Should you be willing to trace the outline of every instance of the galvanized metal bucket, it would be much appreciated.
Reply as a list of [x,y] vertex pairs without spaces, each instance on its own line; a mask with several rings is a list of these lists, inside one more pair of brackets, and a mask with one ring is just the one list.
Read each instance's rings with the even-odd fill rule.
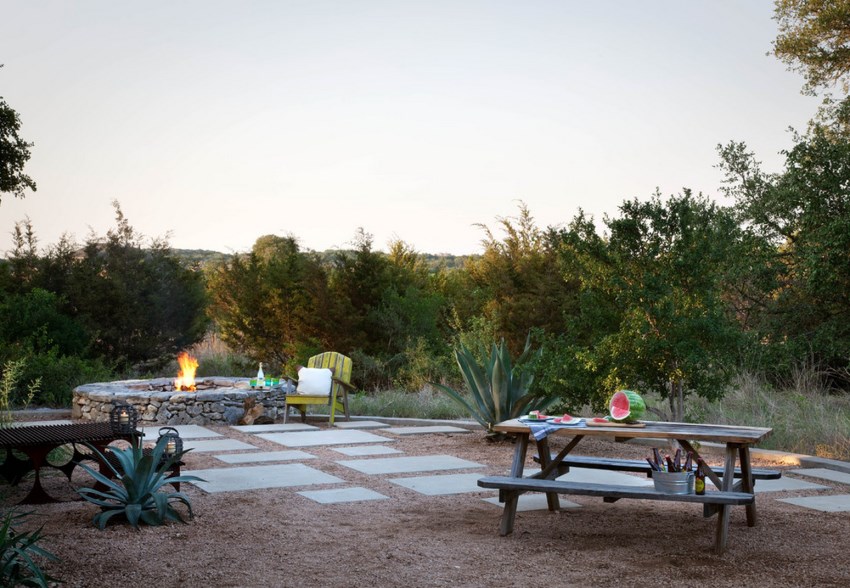
[[656,491],[671,494],[694,494],[694,474],[690,472],[663,472],[653,471],[652,476]]

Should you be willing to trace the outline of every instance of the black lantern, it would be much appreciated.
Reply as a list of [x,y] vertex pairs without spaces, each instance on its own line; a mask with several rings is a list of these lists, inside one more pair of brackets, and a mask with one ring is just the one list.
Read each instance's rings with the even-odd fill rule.
[[138,421],[138,412],[132,405],[125,403],[118,403],[110,410],[110,425],[112,430],[117,433],[126,434],[131,434],[136,432]]
[[159,429],[159,437],[156,444],[159,444],[165,437],[165,441],[163,455],[163,459],[168,459],[183,451],[183,441],[180,437],[178,431],[172,427],[164,427]]

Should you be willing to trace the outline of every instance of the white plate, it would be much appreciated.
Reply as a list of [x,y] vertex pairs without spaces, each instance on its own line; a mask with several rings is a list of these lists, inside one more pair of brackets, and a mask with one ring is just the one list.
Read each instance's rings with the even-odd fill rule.
[[564,421],[562,417],[554,417],[554,423],[556,424],[569,425],[573,425],[578,424],[582,422],[582,417],[572,417]]

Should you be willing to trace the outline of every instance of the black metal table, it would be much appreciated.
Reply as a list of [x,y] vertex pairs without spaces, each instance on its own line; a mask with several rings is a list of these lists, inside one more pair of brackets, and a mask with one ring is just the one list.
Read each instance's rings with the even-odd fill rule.
[[[5,459],[0,468],[0,473],[10,484],[15,485],[30,471],[35,471],[34,483],[28,494],[21,500],[20,504],[41,504],[59,501],[47,493],[41,483],[41,469],[47,466],[62,471],[70,481],[74,469],[82,459],[96,459],[92,452],[81,452],[78,444],[87,443],[102,453],[110,443],[119,440],[125,440],[131,442],[141,436],[140,431],[126,432],[118,432],[108,423],[92,423],[45,425],[32,425],[0,429],[0,449],[5,450]],[[48,463],[47,457],[50,452],[64,445],[72,445],[73,455],[69,461],[58,467]],[[107,476],[109,467],[99,461],[99,470]],[[23,453],[27,459],[22,459],[15,455],[15,451]]]

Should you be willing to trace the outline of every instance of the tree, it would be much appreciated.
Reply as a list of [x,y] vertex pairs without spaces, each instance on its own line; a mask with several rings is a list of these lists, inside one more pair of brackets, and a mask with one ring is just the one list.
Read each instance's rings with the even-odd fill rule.
[[30,159],[30,149],[34,144],[28,143],[19,136],[21,123],[18,113],[7,104],[1,95],[0,97],[0,193],[10,193],[16,197],[23,198],[25,188],[36,192],[36,184],[30,177],[23,173],[24,164]]
[[780,363],[810,361],[822,368],[840,370],[847,365],[850,342],[850,227],[850,136],[831,133],[820,127],[813,127],[807,136],[798,136],[794,147],[786,153],[785,170],[780,174],[763,173],[755,156],[741,143],[733,143],[720,149],[723,168],[727,176],[727,193],[735,198],[738,215],[754,235],[771,246],[761,250],[765,261],[755,261],[755,266],[764,268],[763,295],[754,301],[755,328],[759,330],[759,337],[785,356]]
[[609,234],[606,239],[596,235],[591,221],[580,215],[563,235],[564,264],[581,280],[582,316],[586,325],[596,326],[592,341],[578,355],[590,371],[596,374],[597,388],[610,392],[625,387],[654,391],[669,399],[674,419],[681,420],[684,414],[684,398],[691,392],[709,398],[721,396],[736,348],[738,330],[723,301],[725,268],[737,238],[735,221],[731,214],[701,195],[695,196],[686,189],[684,194],[662,202],[658,193],[648,202],[628,201],[621,205],[619,218],[604,218]]
[[268,235],[258,238],[249,254],[235,256],[218,264],[209,274],[210,313],[220,329],[223,340],[258,361],[264,361],[273,371],[296,359],[305,360],[302,356],[326,346],[330,321],[328,308],[327,273],[317,258],[300,251],[295,238]]
[[[776,0],[775,18],[779,26],[779,33],[773,44],[773,53],[792,70],[801,73],[806,81],[802,91],[806,94],[815,95],[819,89],[825,89],[826,93],[818,118],[822,124],[826,121],[841,132],[850,132],[850,98],[846,96],[850,90],[850,0]],[[831,90],[836,87],[843,91],[846,97],[835,100],[831,97]]]
[[817,88],[841,85],[845,92],[850,91],[850,0],[776,0],[775,16],[779,27],[779,34],[773,44],[775,55],[792,69],[804,75],[806,79],[805,92],[814,93]]
[[497,338],[504,338],[513,352],[520,353],[530,330],[537,329],[551,334],[564,332],[567,317],[575,311],[577,284],[558,271],[558,255],[550,235],[537,227],[527,206],[521,202],[517,218],[499,218],[498,222],[505,235],[500,241],[486,225],[478,225],[485,231],[484,254],[468,262],[466,267],[472,285],[471,292],[478,296],[481,312],[486,320],[492,323]]

